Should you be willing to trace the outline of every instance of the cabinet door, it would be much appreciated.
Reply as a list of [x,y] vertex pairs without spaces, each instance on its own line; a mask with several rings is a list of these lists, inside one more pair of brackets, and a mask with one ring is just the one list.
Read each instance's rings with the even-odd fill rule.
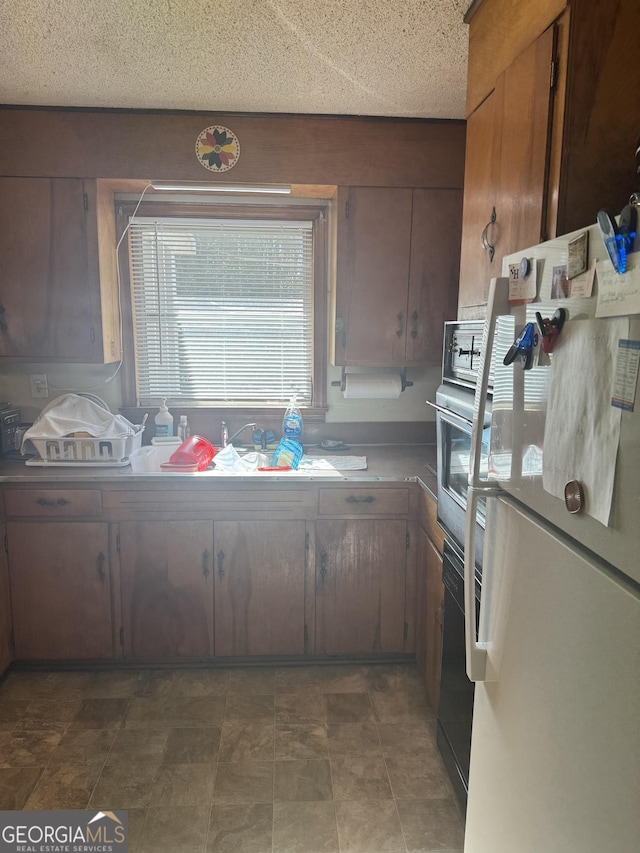
[[416,664],[425,684],[427,683],[427,671],[428,625],[427,612],[428,608],[427,593],[427,548],[429,541],[427,534],[423,529],[419,528],[418,535],[416,571],[416,614],[415,618],[416,630]]
[[[4,548],[0,548],[0,675],[5,671],[14,658],[12,637],[13,625],[11,603],[11,596],[6,552]],[[6,525],[0,525],[0,538],[4,539],[6,532]]]
[[301,521],[224,521],[215,523],[215,656],[254,655],[296,655],[304,653],[304,619],[305,522]]
[[147,658],[197,657],[213,655],[213,524],[205,521],[121,522],[119,527],[124,653],[126,657]]
[[338,201],[337,269],[335,304],[335,331],[334,364],[373,366],[404,364],[405,351],[412,209],[412,189],[351,187],[339,190]]
[[473,306],[478,306],[486,303],[490,278],[500,274],[501,260],[495,254],[492,262],[488,250],[483,247],[482,237],[485,227],[489,238],[495,239],[490,223],[492,211],[495,207],[495,193],[492,178],[492,147],[494,143],[494,95],[492,94],[468,117],[467,124],[464,191],[458,308],[459,316],[472,318],[472,312],[461,310]]
[[8,522],[7,529],[11,590],[14,620],[15,652],[17,659],[98,659],[113,657],[111,586],[108,553],[108,532],[106,523],[72,522]]
[[[98,226],[98,201],[104,206],[103,219],[108,218],[108,193],[96,191],[96,181],[87,186],[79,179],[14,178],[4,177],[0,179],[0,280],[3,284],[0,299],[0,357],[31,361],[57,359],[87,362],[115,361],[119,355],[119,333],[117,329],[117,290],[113,265],[114,251],[106,244],[116,238]],[[110,325],[106,339],[103,335],[102,311],[109,316]],[[104,273],[104,282],[100,282],[100,270]]]
[[552,65],[555,41],[555,27],[550,27],[517,58],[497,80],[495,92],[495,139],[498,144],[493,147],[493,178],[496,189],[496,212],[495,235],[496,254],[501,260],[504,255],[536,244],[544,238],[546,203],[546,176],[549,153],[549,136],[552,100]]
[[425,537],[424,554],[426,611],[425,616],[425,631],[426,653],[424,661],[426,690],[431,705],[434,710],[438,707],[440,683],[442,640],[442,624],[444,593],[444,588],[442,580],[442,572],[443,562],[442,557],[430,539]]
[[316,652],[321,654],[404,652],[404,605],[407,539],[407,523],[401,520],[381,520],[354,519],[350,520],[324,520],[316,522]]
[[413,195],[409,287],[407,317],[406,364],[442,363],[443,322],[455,318],[456,312],[460,257],[462,191],[450,189],[415,189]]
[[[459,304],[458,315],[462,318],[483,317],[482,307],[486,302],[490,278],[501,275],[502,259],[505,255],[540,242],[544,235],[546,203],[546,177],[549,154],[549,136],[552,100],[551,71],[556,31],[552,26],[530,45],[499,77],[494,91],[468,119]],[[494,247],[493,261],[482,240],[483,230],[488,244]],[[495,221],[490,223],[494,211]]]

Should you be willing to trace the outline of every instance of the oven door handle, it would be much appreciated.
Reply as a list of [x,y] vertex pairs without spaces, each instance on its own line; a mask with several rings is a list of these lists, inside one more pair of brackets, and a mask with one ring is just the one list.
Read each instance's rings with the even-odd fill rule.
[[468,432],[472,425],[472,421],[468,419],[448,408],[436,403],[427,400],[426,404],[433,408],[454,425],[464,429]]

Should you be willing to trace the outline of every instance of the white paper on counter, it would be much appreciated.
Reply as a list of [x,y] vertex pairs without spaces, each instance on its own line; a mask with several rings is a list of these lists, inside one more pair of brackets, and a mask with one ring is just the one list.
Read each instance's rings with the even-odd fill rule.
[[301,459],[299,465],[299,470],[313,470],[314,472],[325,470],[367,470],[367,456],[325,456],[321,457],[304,455]]
[[606,526],[609,521],[614,486],[615,466],[620,434],[621,410],[611,405],[615,380],[618,340],[629,337],[629,321],[627,317],[577,321],[566,323],[554,349],[544,439],[543,470],[543,487],[548,492],[564,501],[564,489],[567,482],[577,480],[582,484],[585,496],[585,512]]

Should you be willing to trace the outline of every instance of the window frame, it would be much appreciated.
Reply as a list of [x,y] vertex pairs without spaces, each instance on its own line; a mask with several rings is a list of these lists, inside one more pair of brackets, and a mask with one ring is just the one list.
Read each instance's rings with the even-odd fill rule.
[[[250,219],[279,220],[286,219],[312,221],[313,257],[313,375],[311,405],[303,408],[305,420],[324,421],[327,408],[327,370],[328,348],[327,324],[328,312],[328,244],[329,234],[328,221],[330,204],[328,200],[311,201],[303,204],[254,204],[250,203],[163,201],[150,199],[139,204],[137,215],[155,217]],[[132,302],[132,285],[129,241],[126,236],[121,242],[118,255],[120,272],[120,304],[122,323],[122,394],[124,407],[138,407],[136,381],[135,344]],[[187,407],[209,412],[233,410],[234,414],[250,419],[269,416],[281,412],[283,405],[265,406],[211,400],[195,404],[189,403]],[[116,201],[116,241],[120,240],[136,207],[134,201]]]

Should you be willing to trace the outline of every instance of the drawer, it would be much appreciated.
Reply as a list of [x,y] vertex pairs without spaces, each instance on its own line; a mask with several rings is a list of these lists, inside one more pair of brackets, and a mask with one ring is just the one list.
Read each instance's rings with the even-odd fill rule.
[[409,510],[409,490],[405,488],[377,488],[358,487],[354,488],[320,488],[319,503],[319,515],[350,515],[407,515]]
[[215,519],[219,520],[241,518],[312,518],[317,500],[316,490],[308,487],[275,489],[246,485],[216,489],[172,489],[107,491],[105,495],[106,509],[109,520],[115,521],[135,519]]
[[7,517],[38,517],[43,518],[102,517],[102,491],[77,489],[66,490],[40,489],[17,490],[5,489],[4,494],[5,510]]
[[424,492],[422,492],[420,506],[420,523],[425,530],[428,536],[440,554],[443,552],[444,538],[444,533],[437,520],[437,501]]

